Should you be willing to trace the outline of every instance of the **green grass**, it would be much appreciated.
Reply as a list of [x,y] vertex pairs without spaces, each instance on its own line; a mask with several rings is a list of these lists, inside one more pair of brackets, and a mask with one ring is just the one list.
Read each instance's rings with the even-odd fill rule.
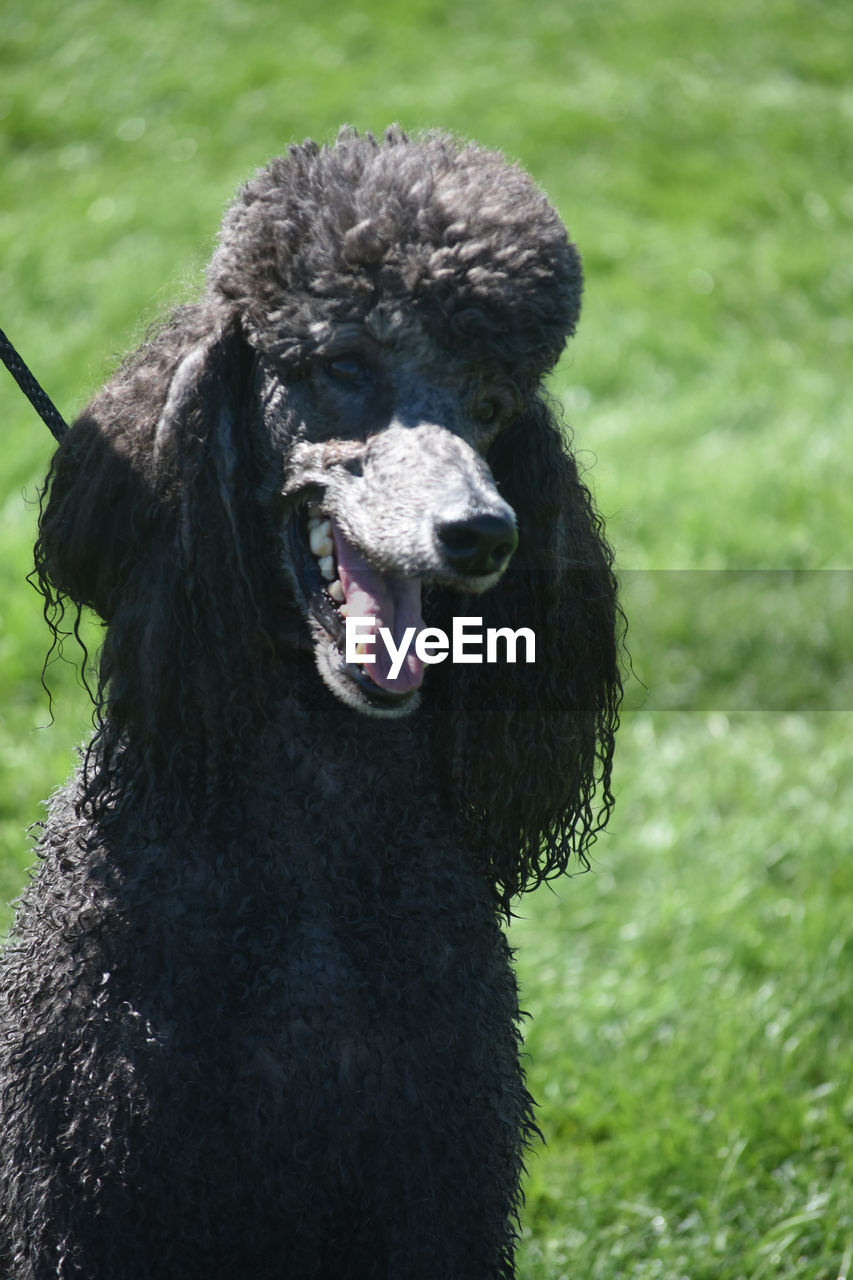
[[771,1276],[837,1277],[850,1234],[853,1100],[849,1088],[853,1023],[849,978],[853,949],[849,800],[853,761],[848,715],[716,714],[631,715],[623,733],[619,809],[612,836],[601,839],[593,871],[533,900],[515,927],[525,1006],[535,1014],[526,1038],[532,1092],[542,1101],[549,1149],[532,1157],[527,1209],[526,1277],[682,1277],[710,1280]]
[[[842,0],[716,0],[692,7],[669,0],[369,0],[279,1],[6,1],[0,31],[0,322],[69,416],[150,321],[196,287],[224,205],[247,173],[295,139],[330,136],[343,120],[365,128],[442,126],[500,147],[526,164],[560,207],[585,256],[587,288],[581,331],[554,378],[622,569],[633,669],[618,763],[618,807],[591,871],[526,900],[512,932],[527,1009],[529,1072],[548,1145],[530,1156],[522,1280],[837,1278],[852,1266],[850,1169],[853,1165],[851,926],[853,537],[853,414],[849,392],[853,215],[850,64],[853,16]],[[0,900],[15,896],[29,860],[24,830],[71,766],[89,714],[71,668],[53,668],[54,726],[38,676],[47,641],[38,598],[26,584],[35,522],[34,497],[51,451],[47,432],[0,369]]]

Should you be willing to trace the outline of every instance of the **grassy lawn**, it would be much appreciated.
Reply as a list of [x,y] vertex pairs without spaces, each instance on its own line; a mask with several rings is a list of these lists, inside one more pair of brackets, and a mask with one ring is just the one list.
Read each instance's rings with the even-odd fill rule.
[[[343,120],[364,128],[441,126],[501,148],[526,164],[560,207],[585,257],[587,288],[581,332],[554,378],[615,547],[623,580],[632,664],[618,766],[618,806],[590,871],[524,901],[513,930],[528,1024],[528,1070],[548,1145],[531,1154],[521,1280],[764,1280],[773,1276],[834,1280],[853,1269],[853,861],[853,413],[849,391],[853,323],[852,10],[843,0],[714,0],[693,7],[668,0],[323,0],[168,0],[5,1],[0,32],[0,322],[68,417],[148,323],[195,288],[225,204],[242,178],[293,139],[329,137]],[[39,816],[39,802],[70,770],[89,715],[72,667],[53,667],[54,726],[39,676],[47,639],[37,596],[27,584],[37,488],[52,450],[48,433],[0,369],[0,901],[15,897],[29,860],[24,829]]]

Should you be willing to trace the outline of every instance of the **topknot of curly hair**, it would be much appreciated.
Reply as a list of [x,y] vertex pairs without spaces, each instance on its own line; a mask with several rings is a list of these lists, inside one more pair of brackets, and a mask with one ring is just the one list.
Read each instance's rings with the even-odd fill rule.
[[363,320],[380,299],[414,298],[432,329],[446,333],[448,341],[477,338],[511,362],[519,377],[537,379],[555,363],[578,319],[582,286],[580,259],[556,211],[526,173],[497,153],[435,132],[412,141],[400,130],[389,130],[382,142],[347,128],[330,147],[307,141],[261,169],[244,187],[226,214],[207,280],[215,297],[240,315],[246,332],[259,349],[279,351],[300,341],[319,320],[334,323]]

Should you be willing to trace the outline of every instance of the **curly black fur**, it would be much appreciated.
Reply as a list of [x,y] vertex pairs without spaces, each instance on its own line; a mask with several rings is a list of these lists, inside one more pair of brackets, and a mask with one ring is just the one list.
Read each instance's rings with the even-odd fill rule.
[[[469,1280],[511,1276],[523,1154],[536,1128],[519,1061],[518,997],[501,920],[514,896],[580,860],[611,809],[610,774],[619,698],[616,587],[601,524],[540,388],[580,311],[580,262],[556,214],[526,176],[494,154],[432,134],[416,142],[392,130],[381,144],[346,130],[333,147],[299,146],[252,178],[226,216],[202,300],[182,309],[125,364],[80,417],[53,459],[35,556],[50,621],[88,605],[107,623],[96,700],[96,731],[77,776],[53,798],[38,850],[40,861],[2,960],[0,1223],[5,1275],[18,1280],[357,1278]],[[376,585],[377,614],[399,628],[410,614],[449,631],[453,615],[481,616],[484,626],[534,629],[536,664],[435,665],[394,682],[343,662],[339,618],[305,544],[311,511],[329,520],[347,600],[366,580]]]

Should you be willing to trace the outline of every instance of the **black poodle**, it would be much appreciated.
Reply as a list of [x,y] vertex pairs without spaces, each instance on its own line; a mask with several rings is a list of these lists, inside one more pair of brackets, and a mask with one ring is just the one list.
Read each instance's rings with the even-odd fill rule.
[[0,1226],[6,1277],[99,1280],[474,1280],[513,1276],[523,1155],[536,1130],[521,1067],[517,989],[502,925],[514,897],[579,860],[611,811],[611,762],[619,699],[618,612],[609,546],[540,387],[578,319],[580,262],[557,215],[527,177],[496,154],[433,134],[414,142],[392,130],[382,143],[347,130],[327,149],[304,143],[254,176],[227,214],[201,301],[184,307],[129,360],[79,418],[54,457],[44,498],[35,563],[55,637],[88,605],[105,621],[93,736],[76,777],[53,798],[2,967]]

